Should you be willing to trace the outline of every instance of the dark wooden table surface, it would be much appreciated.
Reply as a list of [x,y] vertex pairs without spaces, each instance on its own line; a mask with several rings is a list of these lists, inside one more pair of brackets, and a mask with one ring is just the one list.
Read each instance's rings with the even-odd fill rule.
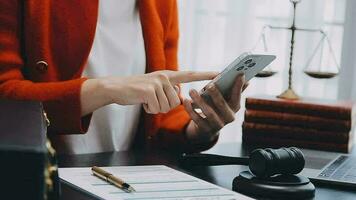
[[[148,165],[161,164],[166,165],[218,185],[226,188],[231,189],[233,179],[242,171],[248,168],[244,166],[234,166],[230,165],[226,166],[198,167],[194,167],[189,169],[178,166],[178,156],[162,151],[130,151],[126,152],[115,152],[94,154],[76,155],[59,155],[59,167],[90,167],[96,165],[100,166],[139,165]],[[339,188],[322,185],[316,185],[316,195],[314,199],[318,199],[327,200],[325,199],[336,200],[340,199],[345,200],[356,200],[356,192],[349,189]],[[248,154],[248,149],[242,147],[241,143],[230,143],[228,144],[219,144],[207,152],[210,153],[233,156],[240,156]],[[91,200],[95,198],[89,196],[72,188],[62,182],[62,194],[61,199]]]

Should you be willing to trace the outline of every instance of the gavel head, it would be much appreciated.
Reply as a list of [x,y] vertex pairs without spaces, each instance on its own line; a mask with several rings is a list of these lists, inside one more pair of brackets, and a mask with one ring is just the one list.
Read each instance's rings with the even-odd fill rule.
[[296,174],[302,171],[304,167],[305,163],[304,155],[300,149],[293,147],[288,148],[272,149],[269,148],[263,149],[257,149],[253,151],[250,155],[249,164],[249,169],[255,176],[260,177],[270,177],[277,174]]

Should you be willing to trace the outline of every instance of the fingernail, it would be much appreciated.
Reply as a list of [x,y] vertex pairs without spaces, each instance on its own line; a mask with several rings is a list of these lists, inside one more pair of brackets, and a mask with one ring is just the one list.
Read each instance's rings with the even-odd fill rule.
[[190,95],[194,95],[194,89],[190,89],[189,92]]
[[239,74],[239,78],[244,82],[245,82],[245,74]]
[[199,96],[199,94],[197,90],[193,89],[193,92],[195,96]]
[[215,87],[211,84],[209,84],[208,86],[207,84],[207,89],[210,90],[214,88]]

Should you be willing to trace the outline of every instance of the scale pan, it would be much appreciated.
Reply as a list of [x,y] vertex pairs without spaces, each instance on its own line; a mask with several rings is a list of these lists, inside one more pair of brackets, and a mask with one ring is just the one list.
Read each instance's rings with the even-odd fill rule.
[[338,75],[338,73],[336,72],[328,72],[312,71],[304,71],[304,73],[311,77],[321,79],[325,79],[332,78]]
[[268,70],[264,70],[262,71],[258,73],[257,73],[255,77],[263,78],[272,76],[278,72],[274,71]]

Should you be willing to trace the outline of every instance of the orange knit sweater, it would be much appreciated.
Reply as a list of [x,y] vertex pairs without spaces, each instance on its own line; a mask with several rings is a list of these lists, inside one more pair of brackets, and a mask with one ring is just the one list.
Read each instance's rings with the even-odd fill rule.
[[[0,1],[0,97],[5,98],[25,100],[37,100],[43,102],[51,123],[50,134],[68,134],[85,133],[88,127],[91,115],[81,117],[80,94],[81,85],[87,78],[80,78],[92,45],[97,22],[98,6],[98,0],[63,0],[59,1],[43,0],[24,0],[22,1]],[[139,0],[139,9],[144,38],[147,62],[146,73],[158,70],[177,70],[177,54],[178,32],[177,5],[176,0]],[[194,148],[188,145],[184,138],[183,130],[190,119],[182,106],[180,106],[166,114],[150,115],[146,114],[142,117],[145,137],[162,145],[171,147],[177,150],[193,150]],[[213,144],[207,144],[201,148],[207,148]]]

